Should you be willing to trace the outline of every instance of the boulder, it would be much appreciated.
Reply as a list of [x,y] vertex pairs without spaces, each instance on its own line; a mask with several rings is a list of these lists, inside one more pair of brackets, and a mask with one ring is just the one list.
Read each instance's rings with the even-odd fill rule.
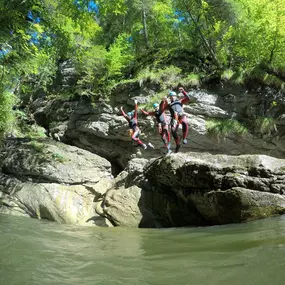
[[173,154],[148,161],[141,159],[135,159],[129,162],[128,167],[115,179],[114,183],[104,195],[100,207],[100,213],[109,219],[114,225],[129,227],[161,227],[200,226],[243,222],[278,215],[285,213],[285,160],[262,155],[243,155],[239,156],[213,155],[206,153],[190,153],[186,154]]
[[9,139],[1,150],[0,155],[0,212],[72,224],[106,226],[139,227],[167,227],[200,226],[244,222],[285,213],[285,160],[262,155],[246,155],[234,156],[203,153],[172,154],[156,158],[148,159],[135,157],[128,162],[127,167],[114,178],[111,173],[112,169],[110,162],[91,152],[48,139],[40,140],[29,140]]
[[109,221],[96,214],[94,207],[94,199],[104,193],[102,180],[112,180],[111,170],[111,166],[109,162],[103,158],[84,150],[57,142],[52,140],[46,139],[42,140],[9,140],[1,151],[0,174],[0,212],[30,216],[30,217],[55,221],[62,223],[111,225]]

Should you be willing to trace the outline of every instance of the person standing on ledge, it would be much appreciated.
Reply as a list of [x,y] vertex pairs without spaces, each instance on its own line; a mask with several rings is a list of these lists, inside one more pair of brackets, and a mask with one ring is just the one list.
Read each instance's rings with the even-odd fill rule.
[[176,147],[175,152],[177,153],[181,147],[180,142],[180,138],[178,134],[178,129],[180,124],[182,124],[182,140],[183,144],[187,144],[188,129],[188,125],[187,118],[183,111],[183,105],[187,103],[191,100],[192,102],[196,102],[196,99],[194,97],[190,97],[183,87],[180,87],[179,90],[184,96],[183,98],[179,100],[175,91],[170,91],[168,95],[170,97],[170,101],[169,103],[166,97],[163,100],[164,103],[162,107],[162,111],[169,110],[171,115],[171,132],[176,144]]
[[128,131],[131,137],[132,141],[133,141],[138,144],[137,145],[142,147],[143,149],[147,149],[147,147],[154,148],[152,144],[150,143],[146,144],[142,142],[139,138],[139,136],[141,132],[138,126],[138,122],[137,118],[138,114],[138,107],[137,100],[135,100],[135,110],[132,112],[128,112],[127,115],[124,111],[122,106],[120,109],[122,114],[129,124],[129,131]]
[[170,138],[170,134],[166,120],[165,115],[163,110],[162,112],[163,100],[160,104],[156,103],[153,104],[154,110],[155,111],[152,111],[148,112],[142,109],[141,110],[142,113],[147,116],[152,116],[156,118],[157,123],[158,131],[165,146],[167,150],[167,154],[169,154],[171,153],[170,146],[171,148]]

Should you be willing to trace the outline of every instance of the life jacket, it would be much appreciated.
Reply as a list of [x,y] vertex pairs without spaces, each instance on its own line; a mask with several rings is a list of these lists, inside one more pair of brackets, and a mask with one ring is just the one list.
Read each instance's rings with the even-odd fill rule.
[[159,110],[157,111],[155,111],[155,117],[157,121],[157,122],[162,124],[165,123],[165,118],[164,113]]
[[133,117],[129,122],[129,128],[135,131],[137,127],[137,119]]
[[169,110],[172,118],[175,118],[176,115],[179,114],[183,113],[183,105],[180,101],[180,99],[179,101],[178,99],[174,101],[169,104]]

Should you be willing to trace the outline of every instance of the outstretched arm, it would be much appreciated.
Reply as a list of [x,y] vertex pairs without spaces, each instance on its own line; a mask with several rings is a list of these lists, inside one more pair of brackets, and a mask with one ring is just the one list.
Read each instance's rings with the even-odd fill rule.
[[163,111],[164,105],[164,101],[162,100],[159,105],[159,110],[162,114],[164,110]]
[[135,105],[134,118],[137,119],[138,111],[138,104],[136,99],[135,102],[134,100]]
[[193,102],[193,103],[197,101],[197,99],[192,96],[188,95],[188,94],[184,89],[183,87],[180,87],[179,90],[184,96],[184,98],[183,98],[179,101],[183,104],[185,104],[189,102],[189,101]]
[[153,116],[156,114],[153,112],[148,112],[142,109],[141,110],[141,111],[144,115],[149,116]]
[[149,112],[145,111],[146,110],[141,109],[141,111],[144,115],[149,116]]
[[166,97],[164,97],[160,104],[160,108],[161,112],[163,112],[168,108],[168,104],[169,105]]
[[122,105],[120,109],[122,114],[127,121],[129,121],[129,119],[124,111]]
[[185,96],[187,96],[187,92],[185,91],[183,87],[179,87],[179,91]]

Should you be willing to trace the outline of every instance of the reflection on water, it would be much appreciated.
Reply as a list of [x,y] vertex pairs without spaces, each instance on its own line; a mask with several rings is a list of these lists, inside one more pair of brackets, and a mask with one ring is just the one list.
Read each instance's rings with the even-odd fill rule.
[[204,285],[215,284],[249,285],[253,284],[264,285],[279,285],[284,284],[285,272],[285,216],[248,223],[204,228],[162,229],[134,229],[79,227],[59,224],[12,216],[0,215],[0,284],[96,284],[112,285],[117,284],[143,285],[147,284]]

